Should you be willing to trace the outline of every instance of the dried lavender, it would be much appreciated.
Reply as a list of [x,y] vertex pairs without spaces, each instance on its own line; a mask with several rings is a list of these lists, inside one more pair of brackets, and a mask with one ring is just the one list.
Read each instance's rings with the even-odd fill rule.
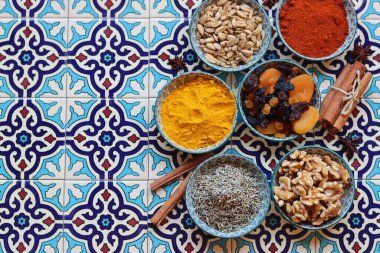
[[262,200],[261,191],[259,184],[252,170],[248,168],[238,167],[232,164],[219,164],[214,169],[204,170],[200,173],[196,175],[192,195],[195,208],[198,215],[207,225],[223,232],[231,232],[236,230],[249,224],[256,215],[260,209]]

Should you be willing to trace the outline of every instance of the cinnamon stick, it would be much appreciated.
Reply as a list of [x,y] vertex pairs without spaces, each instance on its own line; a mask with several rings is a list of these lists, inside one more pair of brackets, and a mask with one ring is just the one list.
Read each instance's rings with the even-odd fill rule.
[[[324,126],[327,125],[332,126],[335,122],[337,118],[341,111],[342,107],[344,103],[343,99],[345,95],[341,92],[338,91],[334,96],[330,104],[328,109],[324,114],[322,118],[322,122]],[[353,83],[357,76],[357,72],[359,69],[361,77],[366,69],[364,65],[360,62],[356,61],[347,75],[344,79],[341,86],[340,87],[341,89],[347,92],[351,90],[352,88]]]
[[[355,101],[350,111],[347,115],[344,115],[340,114],[334,124],[329,130],[334,134],[341,130],[345,124],[352,112],[356,107],[359,102],[357,101]],[[367,88],[371,81],[373,75],[369,72],[367,72],[362,79],[359,85],[359,90],[358,94],[356,98],[359,99],[363,96]]]
[[192,160],[184,164],[165,175],[154,181],[150,185],[152,190],[155,190],[164,185],[169,183],[173,181],[177,178],[191,170],[205,160],[213,155],[213,153],[207,153],[196,157]]
[[[329,109],[330,104],[333,99],[335,95],[338,91],[331,88],[326,96],[323,100],[320,111],[320,116],[319,120],[322,124],[323,122],[323,117],[328,109]],[[348,63],[343,69],[339,75],[337,79],[333,85],[336,87],[341,88],[343,82],[345,78],[348,74],[352,67],[352,65]]]
[[161,224],[161,223],[165,218],[177,204],[181,199],[186,189],[186,187],[191,175],[191,171],[186,177],[180,184],[173,194],[170,197],[160,208],[151,219],[152,224],[156,225],[156,226]]

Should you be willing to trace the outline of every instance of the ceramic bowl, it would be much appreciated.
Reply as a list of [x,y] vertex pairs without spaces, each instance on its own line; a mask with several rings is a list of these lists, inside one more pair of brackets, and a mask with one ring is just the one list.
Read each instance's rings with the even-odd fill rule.
[[[231,128],[230,133],[223,139],[217,143],[211,146],[206,147],[197,149],[189,149],[181,146],[171,139],[165,132],[163,128],[161,114],[161,108],[165,98],[169,95],[171,91],[177,89],[181,85],[194,78],[201,77],[214,80],[216,82],[227,89],[233,94],[231,88],[222,80],[214,75],[208,73],[200,72],[187,72],[172,79],[167,85],[163,87],[158,96],[156,101],[155,108],[155,121],[158,129],[160,133],[167,142],[172,146],[184,152],[189,153],[196,154],[207,153],[215,150],[219,148],[228,140],[231,135],[236,124],[237,118],[237,108],[235,114]],[[235,100],[235,104],[237,99],[233,96]]]
[[[206,233],[219,238],[236,238],[248,234],[260,225],[268,212],[270,208],[270,192],[266,175],[263,172],[258,166],[246,158],[236,155],[224,154],[214,156],[206,160],[195,169],[188,182],[186,190],[186,204],[190,215],[196,224]],[[252,218],[250,224],[244,227],[238,228],[234,231],[229,233],[219,231],[207,225],[197,214],[192,197],[192,193],[196,179],[204,171],[214,169],[218,164],[222,164],[224,163],[231,163],[237,166],[243,166],[253,170],[256,178],[258,180],[262,194],[261,208],[256,216]]]
[[334,58],[339,55],[343,53],[351,44],[355,37],[357,26],[357,15],[351,0],[343,0],[343,5],[346,11],[347,18],[349,30],[348,36],[344,42],[337,51],[336,51],[330,55],[324,57],[316,58],[306,56],[301,54],[297,52],[288,45],[281,32],[279,20],[279,14],[284,4],[288,3],[288,0],[281,0],[278,6],[276,16],[276,28],[280,38],[282,41],[292,53],[298,56],[298,57],[312,61],[322,61]]
[[249,68],[259,61],[263,57],[267,50],[269,46],[271,41],[272,31],[272,27],[269,19],[265,11],[261,5],[257,1],[253,0],[242,0],[238,2],[243,2],[252,7],[256,10],[263,20],[263,29],[265,32],[264,40],[260,49],[249,63],[240,65],[236,67],[224,67],[210,62],[206,59],[198,41],[196,37],[196,33],[197,29],[196,26],[198,23],[200,18],[200,14],[205,11],[203,10],[211,4],[213,0],[206,0],[199,6],[192,16],[189,26],[189,30],[190,42],[194,50],[200,59],[204,62],[211,67],[220,71],[228,72],[232,72],[239,71]]
[[272,61],[267,61],[260,64],[255,67],[250,71],[246,74],[239,87],[238,95],[239,105],[239,109],[241,114],[244,121],[253,132],[257,135],[263,138],[271,141],[280,142],[292,140],[298,137],[299,135],[294,133],[290,135],[285,138],[277,138],[273,136],[264,135],[258,131],[250,124],[249,124],[248,120],[244,111],[244,102],[242,98],[242,88],[245,81],[251,73],[255,72],[260,73],[266,70],[268,66],[275,63],[288,64],[292,66],[297,67],[301,69],[303,74],[307,74],[313,79],[315,86],[314,93],[312,98],[310,104],[318,109],[319,112],[320,108],[321,102],[321,97],[320,92],[316,83],[317,83],[309,71],[297,63],[292,61],[286,60],[270,60]]
[[[275,205],[276,210],[290,223],[293,225],[304,229],[313,230],[325,229],[339,222],[343,218],[345,217],[351,207],[354,199],[355,189],[354,175],[350,167],[344,159],[339,155],[330,149],[324,147],[316,146],[304,146],[292,150],[283,157],[276,166],[273,172],[271,180],[271,195]],[[301,150],[310,153],[318,154],[323,155],[328,155],[335,161],[339,163],[345,167],[349,171],[350,175],[350,180],[349,184],[345,188],[345,192],[341,200],[342,206],[341,214],[333,219],[329,220],[318,226],[315,226],[310,223],[302,222],[304,223],[296,223],[288,216],[286,212],[279,207],[277,202],[274,198],[274,191],[273,193],[274,186],[278,186],[278,181],[279,175],[278,170],[284,160],[286,160],[295,150]]]

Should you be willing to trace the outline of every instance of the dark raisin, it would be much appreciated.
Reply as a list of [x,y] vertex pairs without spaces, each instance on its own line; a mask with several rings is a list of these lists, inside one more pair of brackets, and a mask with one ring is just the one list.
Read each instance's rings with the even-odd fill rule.
[[291,110],[291,106],[286,101],[282,101],[277,107],[277,108],[276,112],[274,116],[277,120],[287,123],[289,122],[289,117]]
[[289,96],[287,92],[282,90],[278,90],[280,91],[277,91],[277,98],[278,98],[280,102],[287,102],[289,98]]
[[276,89],[279,90],[285,91],[288,92],[294,89],[294,85],[289,82],[282,81],[284,82],[278,82],[276,85]]
[[277,63],[274,67],[283,73],[287,75],[289,75],[293,72],[292,67],[287,64]]
[[256,97],[254,101],[253,112],[255,116],[257,112],[261,112],[261,111],[264,106],[266,102],[264,98],[262,97]]
[[289,117],[289,121],[292,121],[290,122],[297,120],[301,117],[303,112],[304,112],[309,108],[309,104],[306,102],[298,102],[300,103],[296,103],[292,105],[291,106],[291,112]]
[[258,88],[257,90],[256,88],[255,96],[257,97],[261,96],[265,93],[266,89],[267,88]]
[[267,95],[266,95],[263,97],[266,102],[269,103],[270,100],[274,97],[276,96],[273,94],[269,94]]
[[258,77],[254,74],[250,74],[246,80],[245,79],[244,85],[246,89],[252,91],[258,86],[259,82],[259,81]]
[[264,128],[268,127],[269,123],[269,121],[265,116],[264,114],[260,112],[258,115],[257,120],[258,120],[258,124],[262,127]]
[[252,126],[254,126],[258,124],[258,120],[253,117],[249,115],[247,117],[248,123]]

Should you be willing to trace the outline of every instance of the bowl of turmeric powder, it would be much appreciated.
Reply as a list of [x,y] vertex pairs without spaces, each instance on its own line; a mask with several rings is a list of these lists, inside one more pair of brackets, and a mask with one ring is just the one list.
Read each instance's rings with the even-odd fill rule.
[[189,72],[178,76],[170,81],[161,91],[157,98],[155,106],[155,122],[160,133],[167,142],[174,147],[184,152],[196,154],[205,153],[218,149],[228,140],[232,133],[237,121],[237,104],[236,99],[230,87],[221,79],[211,74],[200,72]]

